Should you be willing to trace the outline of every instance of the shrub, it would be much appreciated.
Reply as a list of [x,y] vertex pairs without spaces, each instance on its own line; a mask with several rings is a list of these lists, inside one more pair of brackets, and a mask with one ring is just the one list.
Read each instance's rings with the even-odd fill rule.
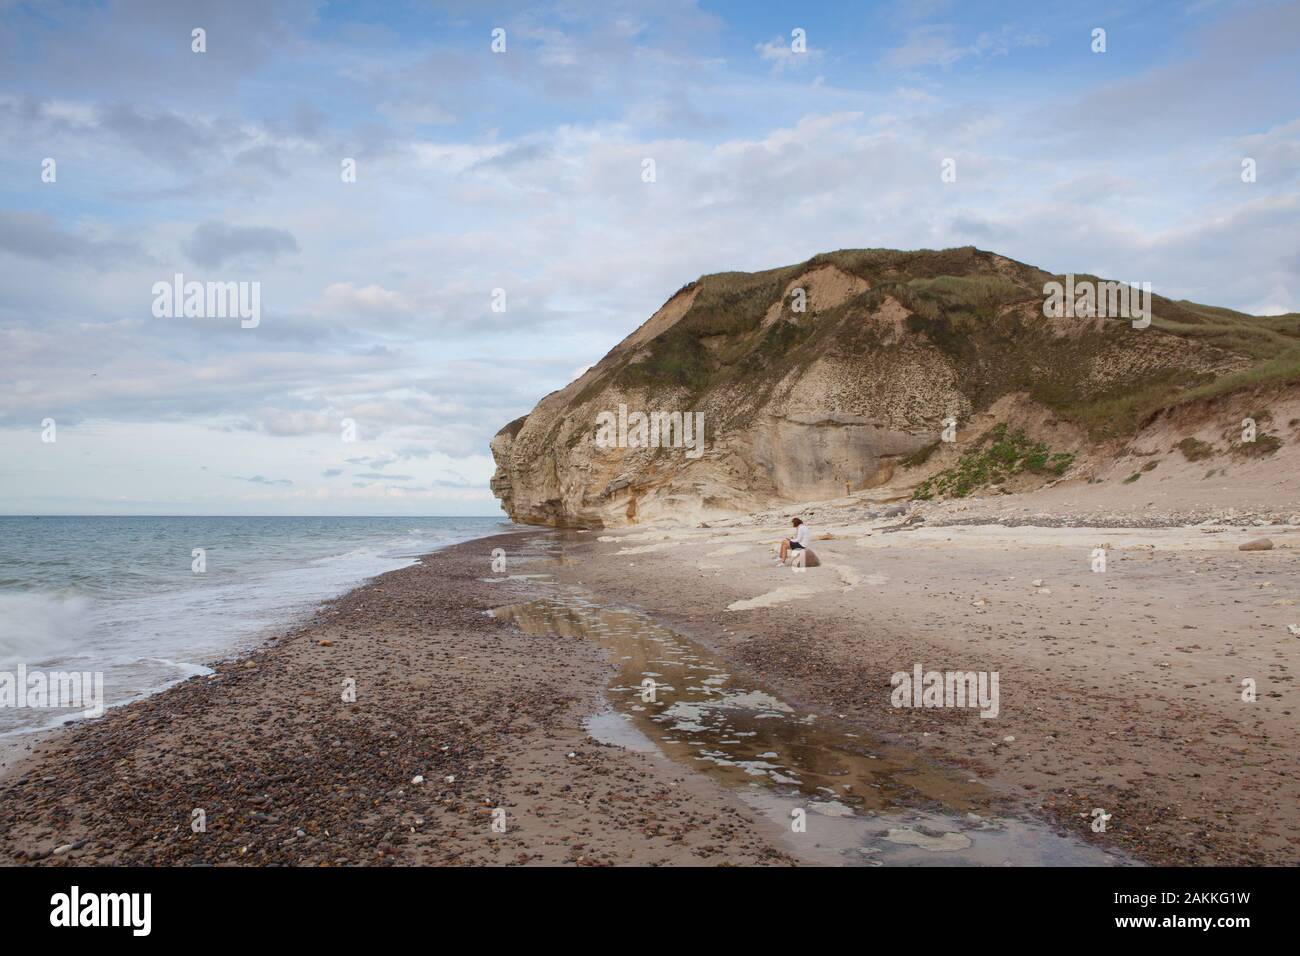
[[1021,431],[1009,432],[1006,423],[999,423],[987,431],[965,452],[954,466],[938,473],[919,485],[913,497],[919,500],[928,500],[938,495],[965,497],[978,488],[999,483],[1024,472],[1062,476],[1076,459],[1072,453],[1051,453],[1046,445],[1032,441]]

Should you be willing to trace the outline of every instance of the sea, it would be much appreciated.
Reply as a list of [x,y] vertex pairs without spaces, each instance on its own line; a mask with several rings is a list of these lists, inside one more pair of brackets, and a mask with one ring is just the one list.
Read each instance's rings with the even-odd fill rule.
[[20,674],[78,673],[102,674],[103,704],[111,707],[151,694],[190,677],[211,672],[207,664],[230,657],[307,617],[318,602],[338,595],[379,574],[413,564],[419,556],[453,544],[518,528],[502,517],[160,517],[0,516],[0,736],[20,734],[82,717],[84,708],[30,707],[3,692],[7,674],[11,690]]

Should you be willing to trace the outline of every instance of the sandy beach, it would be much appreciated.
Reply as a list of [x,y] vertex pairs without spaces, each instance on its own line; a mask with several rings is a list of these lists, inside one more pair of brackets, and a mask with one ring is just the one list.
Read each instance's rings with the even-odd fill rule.
[[[1140,514],[1115,515],[1115,527],[1042,527],[1020,506],[1015,521],[994,501],[914,511],[915,517],[866,518],[868,509],[832,504],[811,510],[815,530],[835,538],[813,542],[823,565],[800,574],[755,556],[781,535],[788,517],[747,518],[717,528],[601,535],[590,559],[565,569],[565,575],[613,599],[630,601],[690,632],[805,707],[858,721],[865,729],[970,770],[1009,798],[1070,828],[1090,843],[1121,848],[1144,862],[1189,865],[1293,865],[1300,856],[1300,812],[1294,678],[1300,643],[1288,627],[1300,619],[1300,526],[1254,524],[1260,518],[1213,519],[1201,526],[1140,528]],[[910,672],[918,662],[928,669],[1000,672],[1001,708],[995,720],[968,710],[896,708],[890,702],[892,672]],[[1242,552],[1238,546],[1268,535],[1274,549]],[[1105,834],[1091,829],[1096,807],[1110,815]],[[1106,551],[1106,571],[1092,571],[1096,548]],[[1055,508],[1052,524],[1068,523],[1068,512]],[[1254,700],[1244,700],[1245,679],[1254,681]]]
[[[1300,856],[1300,805],[1293,679],[1300,643],[1287,629],[1300,612],[1300,527],[1242,522],[1170,527],[1049,527],[1016,521],[977,506],[890,509],[846,500],[809,509],[822,566],[800,573],[774,564],[767,549],[789,523],[785,514],[744,517],[709,528],[646,528],[617,532],[524,532],[452,546],[324,605],[312,620],[204,676],[41,738],[30,752],[6,752],[0,778],[0,861],[9,864],[423,865],[427,864],[730,865],[846,862],[836,816],[888,820],[899,806],[951,822],[890,828],[884,838],[917,854],[898,862],[1006,862],[980,832],[1032,823],[1035,844],[1060,841],[1060,862],[1293,865]],[[627,637],[647,628],[691,642],[674,663],[713,674],[702,684],[740,683],[775,740],[801,734],[804,800],[818,824],[792,834],[788,807],[762,795],[785,744],[767,744],[773,764],[722,759],[717,749],[686,748],[686,722],[662,723],[684,683],[666,676],[658,713],[625,694],[631,681],[666,665],[628,645],[583,638],[609,628]],[[890,674],[923,669],[998,672],[1001,702],[993,719],[970,709],[893,707]],[[1237,549],[1265,533],[1276,545],[1266,552]],[[492,572],[492,548],[505,549],[510,572]],[[758,732],[729,723],[724,746]],[[1094,549],[1106,550],[1106,571],[1092,571]],[[1256,682],[1255,700],[1243,700],[1244,678]],[[1095,808],[1108,815],[1104,832],[1094,829]]]

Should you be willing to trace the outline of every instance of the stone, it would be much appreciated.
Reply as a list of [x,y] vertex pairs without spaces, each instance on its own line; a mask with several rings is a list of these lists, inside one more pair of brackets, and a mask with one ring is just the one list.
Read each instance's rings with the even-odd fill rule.
[[1242,544],[1238,546],[1238,550],[1243,551],[1261,551],[1274,549],[1274,545],[1271,539],[1267,538],[1259,538]]

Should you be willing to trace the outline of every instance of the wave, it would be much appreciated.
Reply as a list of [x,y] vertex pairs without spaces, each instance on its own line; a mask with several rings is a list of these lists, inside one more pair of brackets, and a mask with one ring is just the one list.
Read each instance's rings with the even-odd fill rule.
[[45,592],[0,593],[0,669],[10,670],[19,663],[33,665],[58,658],[76,650],[82,643],[91,626],[90,617],[91,603],[84,597]]

